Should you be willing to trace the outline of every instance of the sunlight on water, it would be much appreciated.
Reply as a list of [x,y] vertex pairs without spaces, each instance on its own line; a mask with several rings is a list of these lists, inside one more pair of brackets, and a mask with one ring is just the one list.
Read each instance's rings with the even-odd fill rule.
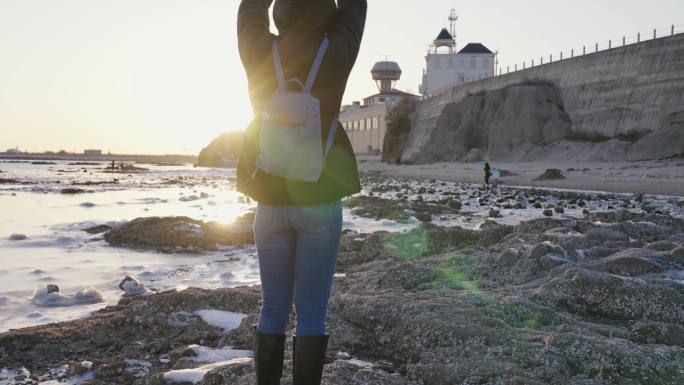
[[[117,285],[125,275],[135,276],[152,290],[231,287],[259,283],[258,264],[254,244],[243,247],[222,246],[215,252],[182,253],[170,254],[110,247],[101,234],[88,234],[84,229],[100,225],[116,226],[139,217],[185,216],[207,222],[231,223],[237,218],[255,210],[256,203],[235,191],[235,170],[173,166],[135,165],[148,170],[137,172],[111,173],[105,171],[106,163],[81,165],[60,161],[45,164],[0,162],[1,177],[0,195],[0,332],[8,329],[79,318],[99,308],[117,303],[122,293]],[[346,210],[344,228],[367,232],[379,230],[406,231],[418,225],[415,220],[404,224],[388,221],[377,221],[352,215]],[[58,285],[66,300],[55,302],[61,304],[74,302],[74,306],[46,306],[48,302],[38,300],[35,295],[48,284]],[[99,293],[79,301],[72,300],[77,292],[93,287]],[[101,299],[105,302],[83,303]]]

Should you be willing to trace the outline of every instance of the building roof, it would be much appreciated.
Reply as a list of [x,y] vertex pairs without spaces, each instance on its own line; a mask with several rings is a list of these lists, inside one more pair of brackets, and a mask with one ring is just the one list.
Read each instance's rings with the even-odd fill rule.
[[494,53],[487,48],[487,47],[480,43],[468,43],[465,47],[458,52],[458,53],[469,54],[491,54]]
[[402,72],[398,64],[398,63],[390,61],[381,61],[376,63],[375,64],[371,71],[373,78],[377,80],[383,79],[391,79],[398,80],[400,77]]
[[375,97],[392,96],[418,96],[413,94],[395,89],[391,89],[393,90],[377,93],[364,98],[364,100]]
[[442,28],[442,29],[439,34],[435,40],[453,40],[453,36],[450,34],[446,28]]

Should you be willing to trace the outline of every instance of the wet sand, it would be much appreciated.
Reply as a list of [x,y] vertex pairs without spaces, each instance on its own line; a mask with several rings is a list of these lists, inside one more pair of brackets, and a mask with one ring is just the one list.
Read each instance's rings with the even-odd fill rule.
[[[502,177],[502,181],[504,185],[615,192],[620,193],[637,193],[684,196],[684,158],[675,160],[630,162],[590,163],[564,162],[489,163],[493,167],[509,171],[515,175]],[[448,162],[418,165],[389,165],[381,162],[379,157],[357,156],[361,173],[380,173],[387,176],[404,177],[422,179],[435,179],[458,182],[473,183],[483,183],[483,163],[464,163]],[[537,181],[533,180],[549,168],[559,168],[566,179]]]

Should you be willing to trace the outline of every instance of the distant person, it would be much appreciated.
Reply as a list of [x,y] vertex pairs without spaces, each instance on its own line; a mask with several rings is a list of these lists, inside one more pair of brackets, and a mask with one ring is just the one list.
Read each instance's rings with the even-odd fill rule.
[[489,181],[491,176],[491,168],[489,164],[490,163],[485,163],[484,170],[484,176],[485,184],[488,188],[489,185]]
[[297,321],[294,342],[293,385],[320,384],[328,338],[325,332],[325,320],[341,235],[342,217],[341,198],[360,192],[360,186],[355,156],[344,130],[339,128],[338,114],[348,78],[357,57],[365,24],[367,0],[304,0],[275,0],[273,16],[278,35],[270,34],[268,11],[273,0],[242,0],[238,13],[238,41],[240,56],[247,75],[250,98],[256,117],[245,131],[237,172],[237,189],[258,202],[254,228],[259,264],[263,300],[255,337],[255,365],[258,385],[277,385],[282,376],[286,328],[294,297]]

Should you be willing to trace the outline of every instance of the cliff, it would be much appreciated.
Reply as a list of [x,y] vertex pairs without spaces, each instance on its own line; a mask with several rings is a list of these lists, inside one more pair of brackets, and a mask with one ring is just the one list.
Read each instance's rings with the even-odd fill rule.
[[198,157],[197,166],[204,167],[233,167],[236,163],[241,149],[243,132],[241,131],[231,131],[223,134],[214,140],[206,147],[202,149]]
[[396,164],[400,162],[412,124],[411,120],[415,114],[416,104],[415,100],[404,98],[396,105],[390,109],[387,120],[388,122],[388,131],[384,138],[383,144],[382,161],[384,162]]
[[[467,159],[462,153],[464,148],[485,148],[493,159],[509,159],[512,147],[522,142],[520,134],[527,140],[534,139],[524,158],[528,160],[545,159],[549,156],[571,155],[575,160],[593,160],[611,154],[610,160],[631,160],[665,158],[684,154],[683,116],[684,112],[684,34],[666,37],[533,67],[525,70],[462,85],[422,101],[418,105],[415,118],[402,158],[403,163],[416,163],[433,161],[445,156],[449,159]],[[563,127],[564,136],[559,136],[559,125],[542,121],[553,110],[542,102],[545,94],[553,94],[552,103],[564,108],[570,123],[570,131]],[[524,91],[525,100],[514,100],[518,95],[510,90],[511,86],[530,83],[552,85],[557,91],[541,89]],[[478,125],[483,131],[464,144],[458,132],[477,131]],[[502,132],[501,143],[482,142],[485,137],[491,139],[489,132]],[[444,154],[438,150],[452,144],[457,154]],[[522,126],[529,117],[536,126],[526,128]],[[525,111],[511,111],[518,103]],[[509,118],[514,118],[515,125],[509,125]]]
[[430,131],[428,140],[432,145],[430,150],[418,154],[412,159],[417,162],[469,160],[478,161],[484,158],[501,160],[526,158],[527,154],[534,153],[533,149],[560,141],[569,135],[571,128],[571,122],[564,108],[557,87],[550,85],[519,85],[505,88],[487,93],[483,92],[469,96],[457,103],[451,103],[445,106],[434,129]]

